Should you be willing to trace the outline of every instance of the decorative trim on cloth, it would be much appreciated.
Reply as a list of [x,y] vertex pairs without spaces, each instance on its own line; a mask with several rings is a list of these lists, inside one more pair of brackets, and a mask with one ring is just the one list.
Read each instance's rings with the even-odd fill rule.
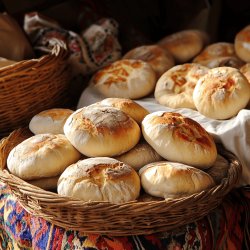
[[116,237],[111,237],[106,235],[84,234],[77,231],[67,230],[50,223],[41,218],[33,216],[25,210],[11,193],[10,189],[4,184],[0,182],[0,250],[12,250],[16,249],[29,250],[65,250],[76,249],[97,250],[101,249],[112,250],[141,250],[150,249],[154,250],[161,249],[167,249],[171,250],[186,249],[208,250],[215,249],[249,249],[250,243],[249,233],[250,217],[250,190],[246,188],[242,188],[234,190],[227,196],[221,206],[207,216],[200,220],[189,224],[171,232],[162,233],[142,236]]

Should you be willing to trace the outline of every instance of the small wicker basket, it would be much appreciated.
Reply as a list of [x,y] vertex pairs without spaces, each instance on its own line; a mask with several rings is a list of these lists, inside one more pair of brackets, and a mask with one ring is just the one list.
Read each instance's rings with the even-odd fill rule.
[[0,145],[0,181],[7,183],[25,209],[33,215],[41,217],[54,224],[62,227],[66,229],[77,230],[85,233],[106,234],[115,236],[138,235],[144,235],[158,232],[169,231],[199,219],[206,215],[220,204],[223,198],[233,187],[236,184],[241,173],[241,164],[233,154],[227,151],[223,147],[218,146],[219,153],[227,158],[230,164],[227,177],[223,179],[221,183],[210,189],[182,198],[176,199],[149,201],[135,201],[117,205],[106,202],[85,202],[67,197],[63,197],[55,193],[46,191],[40,188],[33,186],[9,173],[6,168],[6,159],[11,149],[16,145],[31,135],[28,129],[18,129],[13,132],[7,137],[1,140]]
[[0,69],[0,138],[4,137],[14,130],[27,125],[32,116],[40,112],[40,111],[54,107],[62,107],[68,103],[69,101],[68,89],[70,81],[70,71],[67,62],[68,53],[64,47],[56,45],[50,54],[43,56],[38,59],[24,60]]

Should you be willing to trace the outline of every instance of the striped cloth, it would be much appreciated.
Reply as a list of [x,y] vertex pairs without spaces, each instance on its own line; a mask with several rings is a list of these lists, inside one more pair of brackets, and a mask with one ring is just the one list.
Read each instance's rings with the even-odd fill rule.
[[78,249],[95,250],[99,249],[112,250],[120,250],[167,249],[171,250],[188,249],[205,249],[209,250],[214,249],[227,249],[231,250],[250,249],[250,187],[236,189],[226,196],[222,204],[207,216],[200,220],[189,224],[171,232],[141,236],[117,237],[111,237],[107,235],[85,234],[76,231],[66,230],[50,223],[41,218],[33,216],[24,210],[5,184],[0,182],[0,249],[6,250],[19,249],[25,250],[29,249],[38,250],[59,250]]

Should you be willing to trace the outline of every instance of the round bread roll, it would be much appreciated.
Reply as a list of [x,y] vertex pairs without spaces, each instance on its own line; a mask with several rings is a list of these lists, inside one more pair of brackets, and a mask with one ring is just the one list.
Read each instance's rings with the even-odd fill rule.
[[65,196],[70,196],[85,201],[106,201],[117,204],[135,200],[138,198],[140,191],[140,178],[133,168],[117,160],[106,157],[97,157],[95,158],[89,158],[78,162],[68,167],[61,175],[58,182],[58,194]]
[[142,132],[145,139],[155,150],[159,154],[164,158],[170,161],[174,161],[197,167],[201,169],[205,169],[213,165],[217,156],[217,149],[214,140],[202,126],[197,122],[178,113],[161,111],[157,111],[146,116],[142,122]]
[[71,144],[64,135],[60,134],[56,135],[50,134],[38,134],[40,135],[35,135],[25,140],[12,149],[9,154],[7,160],[7,166],[10,172],[24,180],[33,180],[48,177],[52,177],[60,175],[66,167],[80,159],[81,155]]
[[226,66],[235,68],[239,69],[244,63],[243,61],[236,57],[231,56],[229,57],[222,57],[214,58],[198,62],[196,62],[211,69],[212,68],[221,67]]
[[65,123],[67,119],[74,111],[69,109],[64,109],[61,108],[57,109],[53,109],[45,110],[39,113],[32,117],[29,124],[29,129],[30,129],[32,133],[37,134],[49,133],[56,134],[62,134],[64,133],[63,128]]
[[90,85],[101,94],[105,97],[116,97],[133,99],[137,99],[148,95],[153,92],[156,82],[156,75],[149,63],[140,60],[126,59],[122,59],[124,60],[119,60],[105,67],[100,70],[91,78]]
[[209,69],[206,67],[198,64],[192,63],[186,63],[188,64],[183,64],[175,66],[163,74],[157,82],[154,94],[157,101],[161,104],[168,107],[173,108],[187,108],[196,109],[193,101],[193,90],[199,78],[207,73]]
[[143,46],[137,47],[127,52],[123,57],[125,59],[135,59],[144,61],[150,64],[155,72],[156,72],[156,75],[157,79],[167,70],[174,66],[175,64],[173,56],[165,49],[164,49],[157,45],[145,45]]
[[223,42],[218,42],[209,45],[202,50],[200,54],[196,56],[193,60],[194,63],[201,63],[201,65],[203,61],[211,60],[212,59],[222,57],[236,57],[236,55],[233,43]]
[[225,178],[227,176],[229,167],[229,163],[227,159],[226,159],[222,156],[219,154],[218,153],[215,163],[210,168],[205,171],[212,177],[216,184],[219,184],[223,178]]
[[131,117],[140,125],[144,117],[148,114],[149,114],[149,111],[134,101],[130,99],[122,98],[107,98],[95,104],[99,105],[108,106],[120,109],[122,111]]
[[242,60],[246,62],[250,62],[250,25],[249,25],[245,27],[236,34],[234,42],[235,47],[235,51],[238,57]]
[[141,181],[141,184],[145,192],[153,196],[165,198],[177,198],[187,196],[207,189],[214,186],[215,184],[211,176],[201,170],[181,163],[173,162],[162,161],[149,164],[144,167],[140,169],[139,173]]
[[243,74],[247,79],[250,85],[250,63],[245,63],[247,64],[241,65],[243,66],[239,69],[242,74],[243,72]]
[[140,140],[141,132],[139,125],[129,116],[117,108],[102,106],[91,106],[79,109],[72,114],[67,120],[64,126],[64,132],[69,141],[83,154],[90,157],[103,156],[113,156],[121,154],[133,148],[138,142]]
[[120,161],[125,163],[132,167],[137,171],[142,167],[149,163],[158,161],[163,160],[161,156],[146,142],[145,141],[138,143],[136,146],[129,151],[123,154],[116,157],[115,158]]
[[207,35],[205,32],[198,30],[184,30],[177,32],[167,36],[162,39],[158,42],[158,46],[159,45],[165,49],[166,49],[172,54],[174,58],[177,63],[184,63],[188,61],[197,55],[198,55],[205,45],[207,43],[208,39]]
[[241,109],[245,108],[250,98],[250,85],[245,76],[238,70],[234,68],[228,67],[219,67],[217,68],[211,69],[208,73],[199,79],[194,89],[193,95],[193,99],[196,107],[199,112],[205,116],[210,118],[217,119],[227,119],[232,117],[236,115]]

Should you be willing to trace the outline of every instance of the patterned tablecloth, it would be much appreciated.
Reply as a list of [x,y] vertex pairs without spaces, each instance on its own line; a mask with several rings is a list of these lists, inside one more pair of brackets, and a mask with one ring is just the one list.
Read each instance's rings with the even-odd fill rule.
[[20,249],[24,250],[29,249],[39,250],[76,249],[83,249],[94,250],[99,249],[114,250],[159,249],[169,249],[173,250],[186,249],[218,249],[241,250],[250,249],[250,188],[242,188],[236,189],[226,196],[222,204],[207,216],[200,220],[196,221],[174,231],[142,236],[116,237],[111,237],[107,235],[85,234],[76,231],[66,230],[50,223],[41,218],[33,216],[24,210],[5,184],[0,182],[0,249],[6,250],[9,249]]

